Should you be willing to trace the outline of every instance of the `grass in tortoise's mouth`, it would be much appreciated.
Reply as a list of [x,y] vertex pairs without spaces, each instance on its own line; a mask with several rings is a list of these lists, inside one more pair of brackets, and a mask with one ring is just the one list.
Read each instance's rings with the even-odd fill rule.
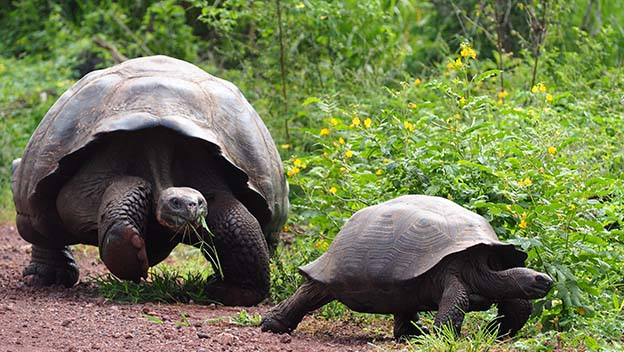
[[[222,279],[224,278],[222,269],[216,248],[214,244],[214,235],[206,223],[205,216],[199,216],[197,222],[199,227],[188,221],[178,226],[176,231],[171,238],[170,241],[174,241],[181,232],[182,236],[182,242],[191,244],[196,247],[199,248],[202,253],[214,265],[216,274]],[[199,231],[203,229],[206,235],[202,236]]]

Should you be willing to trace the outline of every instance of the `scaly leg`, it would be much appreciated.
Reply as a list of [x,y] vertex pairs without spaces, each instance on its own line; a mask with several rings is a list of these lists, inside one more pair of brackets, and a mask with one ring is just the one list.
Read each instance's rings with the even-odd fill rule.
[[465,314],[469,308],[469,297],[463,284],[457,277],[452,276],[447,279],[446,286],[441,299],[438,305],[439,306],[437,315],[434,324],[437,328],[448,324],[454,329],[455,334],[459,335]]
[[[204,243],[194,244],[203,250],[206,258],[212,263],[216,273],[216,281],[207,286],[206,291],[208,297],[227,305],[237,305],[250,306],[258,303],[267,297],[270,286],[269,257],[267,244],[259,223],[255,217],[236,199],[231,194],[219,193],[210,198],[207,217],[207,224],[214,238],[206,231],[201,231]],[[210,248],[210,243],[214,243],[214,248]],[[221,270],[223,277],[218,277]]]
[[524,325],[531,315],[533,308],[531,301],[524,299],[508,299],[498,303],[498,317],[489,325],[493,327],[498,325],[498,338],[505,336],[513,337]]
[[147,220],[147,215],[150,209],[151,185],[144,180],[136,177],[127,176],[115,179],[104,193],[98,213],[98,241],[101,258],[109,270],[118,278],[138,282],[142,277],[146,278],[149,266],[144,237]]
[[288,333],[295,329],[306,314],[311,311],[319,308],[335,299],[326,286],[318,282],[308,280],[301,285],[293,295],[276,306],[266,313],[264,315],[261,322],[261,327],[262,331],[270,331],[276,333]]

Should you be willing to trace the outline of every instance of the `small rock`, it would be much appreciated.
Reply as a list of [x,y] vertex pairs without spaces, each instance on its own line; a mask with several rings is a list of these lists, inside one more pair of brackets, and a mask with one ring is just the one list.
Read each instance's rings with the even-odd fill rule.
[[292,337],[289,335],[285,334],[280,337],[280,342],[286,344],[292,342]]
[[202,325],[202,322],[198,321],[196,322],[194,322],[193,325],[195,327],[202,327],[203,323]]
[[63,321],[62,320],[61,326],[66,327],[71,324],[72,321],[68,319]]
[[223,332],[219,334],[212,340],[222,345],[232,346],[236,341],[238,338],[234,335],[229,333]]
[[150,314],[151,316],[150,311],[148,307],[144,307],[142,310],[143,313],[146,314]]
[[197,332],[197,334],[198,338],[203,339],[209,338],[210,336],[210,335],[204,332]]
[[134,336],[130,333],[127,334],[123,337],[126,339],[132,339],[133,337]]

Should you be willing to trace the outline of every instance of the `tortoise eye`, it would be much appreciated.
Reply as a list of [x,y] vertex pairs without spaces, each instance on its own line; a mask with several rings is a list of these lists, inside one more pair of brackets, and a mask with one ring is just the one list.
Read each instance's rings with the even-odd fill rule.
[[177,198],[172,198],[170,201],[171,206],[175,209],[179,209],[181,205],[181,203],[179,199]]

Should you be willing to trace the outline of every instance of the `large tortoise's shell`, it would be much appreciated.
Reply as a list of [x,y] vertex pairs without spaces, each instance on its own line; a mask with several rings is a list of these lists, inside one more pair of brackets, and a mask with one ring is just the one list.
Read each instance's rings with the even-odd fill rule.
[[192,64],[164,56],[153,56],[130,60],[107,69],[95,71],[85,76],[60,97],[45,116],[28,143],[21,162],[12,178],[12,186],[17,213],[31,218],[36,230],[46,233],[58,226],[54,203],[60,186],[67,178],[71,159],[106,134],[119,131],[132,131],[155,127],[168,128],[188,137],[201,140],[216,148],[232,169],[236,179],[232,183],[240,185],[234,191],[260,222],[266,235],[275,236],[285,219],[288,211],[288,189],[279,155],[270,134],[258,115],[236,87],[230,82],[214,77]]
[[327,252],[313,262],[300,268],[300,272],[309,278],[331,286],[347,288],[353,291],[364,290],[370,286],[392,288],[401,283],[415,278],[425,273],[449,255],[460,252],[479,245],[488,246],[500,253],[502,269],[524,265],[526,254],[515,249],[513,245],[500,242],[492,228],[483,217],[464,208],[445,198],[421,195],[406,195],[356,212],[337,235]]

